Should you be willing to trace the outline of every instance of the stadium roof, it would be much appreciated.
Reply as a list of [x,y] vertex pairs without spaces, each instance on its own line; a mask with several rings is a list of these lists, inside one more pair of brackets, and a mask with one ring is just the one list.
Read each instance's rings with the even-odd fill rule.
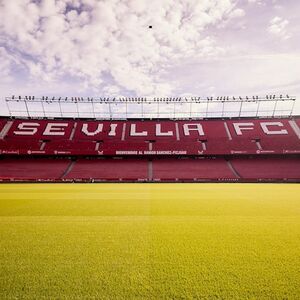
[[155,97],[151,98],[141,97],[123,97],[119,98],[97,97],[56,97],[14,96],[5,98],[9,117],[58,117],[81,118],[114,119],[145,118],[207,118],[230,117],[281,117],[292,116],[296,98],[288,95],[267,95],[263,97],[259,96],[243,97],[226,96],[212,97]]

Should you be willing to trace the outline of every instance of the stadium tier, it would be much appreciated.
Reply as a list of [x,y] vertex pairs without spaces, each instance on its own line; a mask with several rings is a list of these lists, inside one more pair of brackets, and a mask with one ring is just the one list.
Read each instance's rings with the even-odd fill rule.
[[300,117],[289,118],[253,118],[186,120],[101,120],[0,118],[0,180],[59,181],[190,181],[300,181]]
[[79,159],[69,158],[2,158],[0,161],[0,181],[59,181],[98,182],[96,181],[131,182],[209,182],[260,182],[258,181],[277,182],[281,181],[290,182],[300,182],[300,161],[299,157],[281,155],[274,157],[234,157],[230,158],[216,157],[209,157],[195,158],[191,157],[181,158],[158,158],[154,159],[144,158],[77,158]]
[[172,120],[148,121],[93,121],[21,119],[2,119],[0,125],[0,154],[53,155],[61,154],[76,155],[187,155],[214,155],[237,154],[258,154],[271,153],[275,154],[300,153],[299,136],[300,138],[299,117],[289,119],[257,119],[215,120],[192,120],[178,121]]

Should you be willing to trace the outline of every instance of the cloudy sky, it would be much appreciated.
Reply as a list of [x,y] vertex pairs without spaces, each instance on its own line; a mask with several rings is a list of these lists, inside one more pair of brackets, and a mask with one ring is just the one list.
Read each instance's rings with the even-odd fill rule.
[[[10,95],[115,96],[174,96],[191,95],[204,96],[243,95],[288,94],[297,96],[296,113],[300,114],[300,0],[86,0],[0,0],[0,99]],[[5,109],[2,101],[1,109],[2,113]]]

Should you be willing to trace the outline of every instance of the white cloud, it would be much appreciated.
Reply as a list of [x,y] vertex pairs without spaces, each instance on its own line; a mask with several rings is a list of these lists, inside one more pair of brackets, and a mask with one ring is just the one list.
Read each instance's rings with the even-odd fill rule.
[[277,2],[275,1],[277,0],[247,0],[248,2],[248,3],[252,4],[256,4],[260,6],[264,6],[268,7],[270,2],[273,3]]
[[[179,70],[172,70],[175,74],[183,73],[182,78],[179,78],[185,88],[180,91],[184,94],[187,89],[191,95],[198,96],[212,95],[219,96],[258,95],[262,96],[269,94],[283,95],[288,94],[299,97],[300,93],[300,55],[297,53],[290,53],[286,54],[260,55],[227,56],[213,61],[202,62],[198,64],[195,63],[192,70],[184,72]],[[295,113],[300,114],[300,103],[298,100],[295,107]],[[199,75],[195,77],[195,73]]]
[[[299,52],[300,45],[296,35],[299,31],[298,11],[300,7],[298,1],[289,2],[270,0],[150,0],[0,0],[0,97],[12,94],[88,96],[162,96],[195,95],[264,94],[270,91],[300,95],[299,74],[299,58],[294,55]],[[0,114],[4,108],[0,100]],[[262,30],[266,24],[269,20],[266,30]]]
[[[213,56],[225,52],[222,48],[216,44],[213,38],[205,36],[205,29],[218,24],[225,20],[244,16],[244,10],[236,8],[235,1],[231,0],[210,1],[184,0],[108,0],[104,1],[88,0],[43,0],[39,2],[31,0],[16,0],[12,1],[0,0],[0,36],[6,48],[14,48],[18,54],[14,59],[20,59],[29,72],[31,80],[41,80],[47,82],[59,81],[64,76],[82,80],[81,88],[99,91],[110,92],[109,86],[118,87],[118,92],[128,92],[140,95],[152,95],[156,94],[169,95],[174,91],[174,86],[167,82],[162,82],[162,76],[166,68],[187,58]],[[152,29],[148,28],[151,24]]]
[[245,11],[243,9],[237,8],[238,9],[234,9],[230,14],[230,17],[233,18],[239,18],[245,16]]
[[275,17],[271,19],[269,23],[268,32],[277,37],[284,40],[288,39],[292,36],[288,33],[287,28],[289,21],[280,17],[276,16]]
[[6,84],[12,82],[13,80],[13,74],[12,65],[15,64],[15,61],[13,57],[7,52],[5,48],[1,47],[0,48],[0,74],[1,82],[2,84]]

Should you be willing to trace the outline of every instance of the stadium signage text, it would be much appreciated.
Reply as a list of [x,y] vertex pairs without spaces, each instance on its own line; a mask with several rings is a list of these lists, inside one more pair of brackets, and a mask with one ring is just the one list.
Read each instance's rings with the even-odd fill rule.
[[262,119],[254,118],[232,119],[188,120],[82,120],[60,119],[16,119],[0,118],[0,155],[5,154],[21,155],[25,154],[36,155],[72,155],[83,154],[104,156],[109,155],[145,155],[149,156],[162,155],[209,155],[232,154],[263,154],[272,153],[276,154],[295,153],[300,153],[300,118],[280,118]]
[[[32,136],[38,134],[44,136],[59,136],[68,137],[72,134],[78,133],[84,136],[92,138],[96,138],[100,136],[117,137],[124,138],[125,133],[127,137],[146,137],[150,136],[161,137],[177,137],[178,140],[182,136],[197,136],[199,137],[209,135],[211,128],[204,122],[189,122],[183,121],[177,122],[173,121],[157,122],[149,121],[141,122],[111,122],[107,121],[103,122],[81,122],[74,127],[74,122],[47,122],[42,123],[38,121],[24,121],[18,123],[13,130],[13,134],[19,136]],[[231,132],[237,136],[242,136],[252,131],[258,130],[267,135],[285,135],[289,134],[287,126],[280,121],[259,121],[259,124],[252,122],[232,122]],[[226,134],[226,123],[218,121],[216,125]],[[227,129],[227,134],[230,134]]]

